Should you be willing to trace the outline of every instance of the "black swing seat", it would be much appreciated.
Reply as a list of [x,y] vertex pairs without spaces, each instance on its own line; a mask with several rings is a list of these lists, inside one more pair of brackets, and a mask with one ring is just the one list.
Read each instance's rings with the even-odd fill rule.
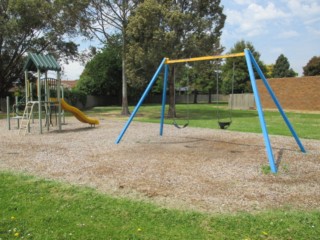
[[189,123],[185,123],[185,124],[180,126],[175,122],[173,122],[173,124],[176,128],[181,129],[187,127]]
[[218,123],[221,129],[226,129],[231,125],[232,121],[224,121],[226,122],[219,121]]

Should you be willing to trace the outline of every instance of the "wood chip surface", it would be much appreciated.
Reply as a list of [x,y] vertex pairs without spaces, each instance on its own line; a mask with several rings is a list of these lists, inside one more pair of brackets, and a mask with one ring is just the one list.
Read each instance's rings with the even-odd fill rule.
[[[99,191],[118,197],[123,197],[155,203],[163,207],[215,213],[233,213],[241,211],[256,212],[268,209],[286,208],[311,209],[320,209],[320,141],[301,139],[308,153],[301,152],[293,137],[270,136],[274,155],[279,167],[279,174],[265,174],[269,165],[262,134],[244,133],[219,130],[192,128],[178,129],[170,125],[165,125],[163,137],[159,136],[159,124],[132,122],[119,145],[114,143],[126,122],[100,117],[100,125],[93,128],[78,121],[74,118],[68,117],[62,131],[58,132],[54,127],[48,133],[45,128],[43,134],[39,136],[36,122],[32,125],[31,134],[19,135],[17,129],[7,130],[6,120],[0,120],[0,154],[0,170],[7,170],[24,173],[77,185],[93,187]],[[16,128],[13,121],[11,127]]]

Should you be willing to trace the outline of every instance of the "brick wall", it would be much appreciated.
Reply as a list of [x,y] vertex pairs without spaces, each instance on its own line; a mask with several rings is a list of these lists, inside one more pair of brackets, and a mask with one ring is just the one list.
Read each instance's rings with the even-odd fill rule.
[[[271,87],[279,101],[283,109],[288,110],[297,110],[316,111],[320,111],[320,76],[313,76],[309,77],[282,78],[275,78],[267,79]],[[263,80],[257,80],[257,84],[259,91],[262,104],[264,108],[272,109],[276,107],[266,89],[262,81]]]

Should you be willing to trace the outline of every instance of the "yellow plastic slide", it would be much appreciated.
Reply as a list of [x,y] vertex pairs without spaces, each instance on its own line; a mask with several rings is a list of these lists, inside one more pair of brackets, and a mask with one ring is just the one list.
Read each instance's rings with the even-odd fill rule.
[[62,109],[63,109],[72,113],[80,122],[87,123],[93,125],[97,125],[99,124],[99,120],[92,118],[88,117],[81,111],[77,108],[70,105],[63,99],[61,99],[61,105]]

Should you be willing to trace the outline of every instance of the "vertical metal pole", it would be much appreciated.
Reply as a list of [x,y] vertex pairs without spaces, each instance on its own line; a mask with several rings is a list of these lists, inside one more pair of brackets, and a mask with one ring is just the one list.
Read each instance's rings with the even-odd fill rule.
[[[62,118],[63,116],[62,121],[64,125],[65,123],[65,112],[62,108]],[[64,99],[64,90],[63,86],[59,86],[61,87],[61,94],[62,92],[61,98]]]
[[[16,108],[15,112],[15,116],[18,116],[18,96],[15,96],[15,104]],[[19,118],[15,119],[17,120],[17,128],[20,129],[20,125],[19,122],[20,124],[20,119]]]
[[45,72],[44,87],[44,95],[45,93],[44,98],[47,103],[48,99],[48,95],[47,84],[48,84],[47,79],[47,71]]
[[29,100],[32,101],[33,101],[33,83],[31,82],[29,87],[30,89],[30,93],[29,91],[30,94],[28,100],[29,102]]
[[277,168],[275,163],[271,145],[264,117],[264,115],[257,87],[253,69],[250,55],[250,51],[247,49],[245,49],[245,56],[252,86],[255,99],[257,107],[260,123],[263,134],[264,139],[270,166],[272,172],[275,173],[277,172]]
[[29,101],[30,93],[30,88],[28,78],[28,73],[29,72],[25,71],[25,98],[26,106],[28,101]]
[[164,117],[165,113],[166,97],[167,84],[168,80],[169,65],[167,64],[165,64],[165,72],[163,81],[163,85],[162,102],[161,118],[160,125],[160,136],[164,135],[163,134]]
[[8,130],[11,130],[10,117],[10,100],[8,95],[6,98],[6,106],[7,110],[6,108],[7,112],[7,124]]
[[42,115],[41,113],[42,109],[41,104],[42,106],[41,99],[41,79],[40,81],[41,74],[39,68],[38,70],[38,80],[37,78],[38,83],[38,87],[37,91],[38,97],[38,111],[39,125],[39,129],[41,135],[42,133]]
[[[19,104],[18,103],[18,96],[15,96],[15,105]],[[17,112],[16,111],[16,113],[17,113]]]
[[63,130],[62,129],[61,118],[61,96],[60,92],[61,80],[60,71],[58,71],[57,74],[57,91],[58,107],[58,123],[59,131]]
[[126,131],[136,114],[144,100],[147,95],[151,89],[159,74],[166,60],[166,58],[165,57],[162,61],[153,77],[149,83],[142,96],[136,106],[130,117],[123,128],[117,139],[115,143],[118,144],[121,140]]
[[48,89],[47,72],[46,70],[45,75],[44,85],[45,89],[45,103],[44,101],[45,109],[45,114],[47,127],[47,131],[49,131],[50,127],[50,113],[49,98],[49,94],[50,90]]
[[253,65],[257,71],[264,84],[272,98],[280,113],[282,117],[290,131],[299,147],[302,152],[306,152],[304,147],[300,140],[291,123],[285,113],[273,91],[266,78],[265,77],[256,61],[254,59],[251,53],[250,54],[250,55]]
[[[34,85],[31,81],[30,86],[30,91],[29,100],[27,101],[34,101],[33,96],[33,85]],[[32,123],[34,123],[34,114],[33,112],[31,118],[32,116]],[[28,125],[28,132],[30,132],[30,122]]]

